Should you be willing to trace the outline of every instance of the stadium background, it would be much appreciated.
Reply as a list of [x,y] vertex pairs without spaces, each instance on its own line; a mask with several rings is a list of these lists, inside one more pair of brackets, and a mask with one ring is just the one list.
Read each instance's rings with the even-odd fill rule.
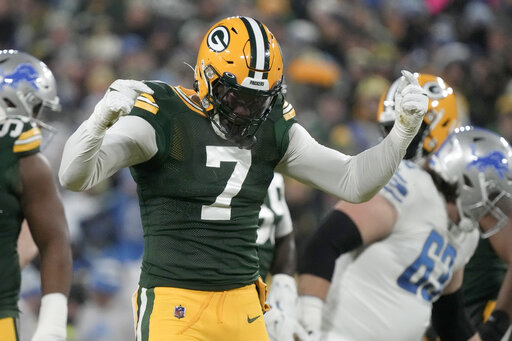
[[[55,74],[63,107],[61,114],[48,118],[58,132],[43,151],[49,158],[56,175],[64,141],[91,112],[110,83],[117,78],[155,79],[192,88],[193,73],[189,65],[195,66],[197,48],[207,29],[220,18],[232,15],[247,15],[262,20],[278,38],[284,55],[288,100],[294,105],[300,122],[321,142],[352,155],[378,142],[380,133],[374,121],[380,96],[402,68],[440,75],[456,90],[461,123],[472,123],[493,129],[512,140],[512,1],[508,0],[271,0],[126,0],[0,0],[0,48],[26,51],[46,62]],[[142,235],[134,184],[127,171],[122,171],[111,179],[84,193],[62,192],[73,243],[74,259],[74,277],[69,310],[69,340],[102,341],[132,339],[130,297],[135,288],[142,249]],[[296,230],[298,249],[336,199],[289,180],[287,184],[287,198]],[[21,309],[22,337],[27,340],[34,325],[40,291],[36,261],[23,272]]]

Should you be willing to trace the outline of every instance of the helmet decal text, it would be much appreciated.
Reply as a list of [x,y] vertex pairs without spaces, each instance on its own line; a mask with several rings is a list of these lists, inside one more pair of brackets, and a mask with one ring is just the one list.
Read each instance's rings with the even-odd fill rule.
[[224,26],[218,26],[212,30],[209,34],[207,38],[207,44],[210,49],[216,52],[221,52],[225,50],[228,46],[230,41],[230,37],[228,29]]

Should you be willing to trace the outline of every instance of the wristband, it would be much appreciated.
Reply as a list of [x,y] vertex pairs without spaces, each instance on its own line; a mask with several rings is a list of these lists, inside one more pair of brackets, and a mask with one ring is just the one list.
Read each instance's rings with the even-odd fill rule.
[[39,340],[40,336],[44,337],[49,335],[62,337],[65,338],[66,334],[67,318],[67,297],[61,293],[51,293],[43,296],[41,300],[41,304],[37,328],[33,340]]
[[295,278],[291,276],[283,273],[279,273],[274,275],[273,276],[271,285],[268,296],[268,302],[271,306],[291,315],[295,315],[297,301],[297,290]]
[[298,319],[300,324],[308,331],[319,331],[321,328],[322,316],[322,312],[324,304],[323,300],[318,297],[309,295],[305,295],[303,296],[299,296],[299,310],[299,317]]

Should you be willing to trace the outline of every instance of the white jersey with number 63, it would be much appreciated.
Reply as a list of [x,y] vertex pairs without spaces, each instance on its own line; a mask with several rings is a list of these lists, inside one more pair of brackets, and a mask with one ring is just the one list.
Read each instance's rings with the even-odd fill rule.
[[398,219],[391,234],[385,239],[340,257],[337,262],[332,284],[324,310],[323,319],[323,327],[327,341],[354,340],[368,341],[377,340],[410,341],[421,340],[423,333],[430,321],[432,302],[438,299],[444,287],[450,280],[454,271],[465,265],[474,251],[479,237],[477,230],[470,233],[460,233],[454,228],[450,229],[444,199],[436,189],[430,175],[412,162],[403,161],[392,179],[379,193],[394,205],[398,213]]

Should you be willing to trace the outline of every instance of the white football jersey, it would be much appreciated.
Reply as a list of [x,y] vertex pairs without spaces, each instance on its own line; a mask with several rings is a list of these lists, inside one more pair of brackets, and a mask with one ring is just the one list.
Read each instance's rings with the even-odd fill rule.
[[322,328],[327,341],[354,340],[368,341],[377,340],[409,341],[422,339],[423,333],[430,321],[432,302],[441,295],[444,285],[449,282],[454,271],[466,264],[476,247],[479,236],[477,230],[470,233],[460,233],[454,229],[448,229],[449,221],[445,207],[445,200],[437,190],[429,174],[410,161],[403,161],[392,179],[379,193],[392,203],[398,212],[398,219],[391,234],[385,239],[341,256],[337,261],[332,283],[324,308]]

